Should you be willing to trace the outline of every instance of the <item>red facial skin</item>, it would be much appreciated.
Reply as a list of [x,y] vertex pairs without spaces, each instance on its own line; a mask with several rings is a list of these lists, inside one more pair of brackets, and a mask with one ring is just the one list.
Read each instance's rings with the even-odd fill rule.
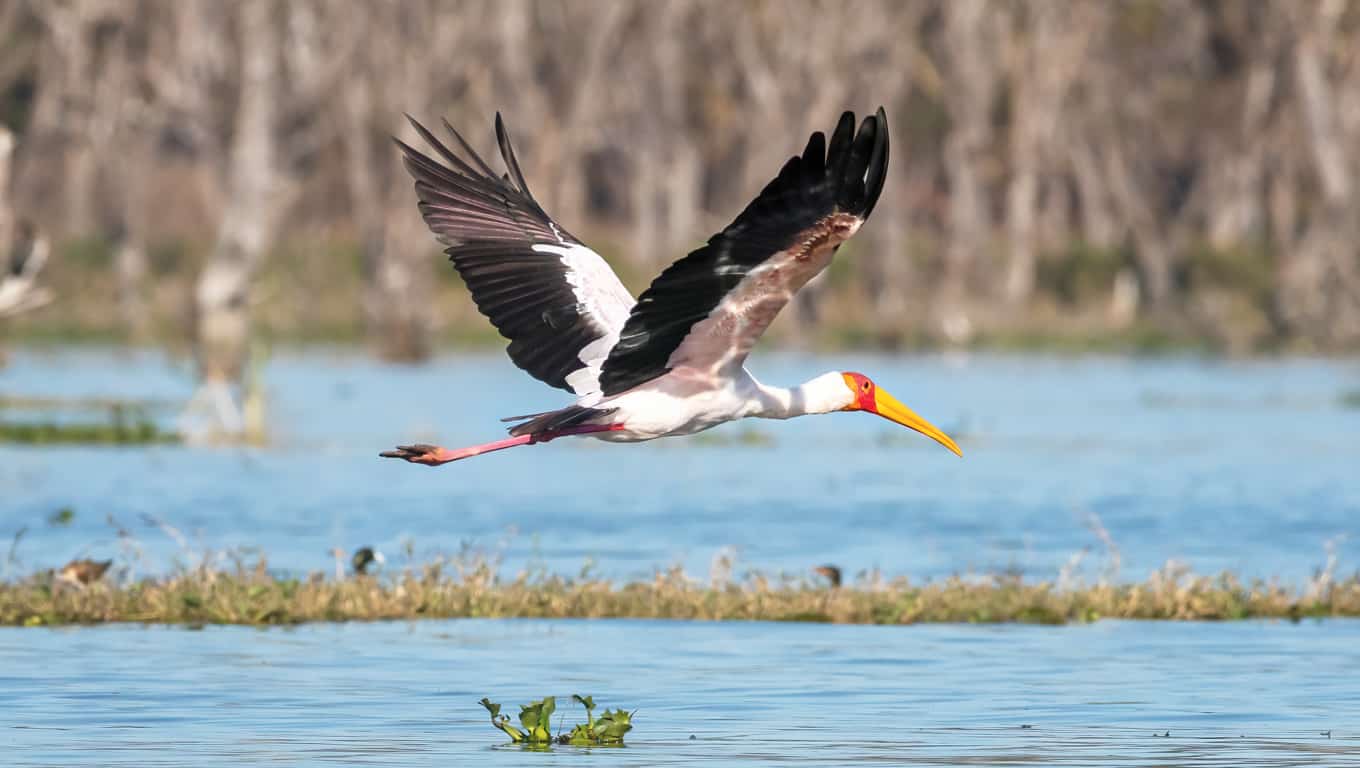
[[856,397],[856,402],[847,408],[847,410],[863,410],[873,413],[877,412],[875,396],[875,384],[865,375],[853,372],[844,372],[844,376],[853,383],[853,387]]

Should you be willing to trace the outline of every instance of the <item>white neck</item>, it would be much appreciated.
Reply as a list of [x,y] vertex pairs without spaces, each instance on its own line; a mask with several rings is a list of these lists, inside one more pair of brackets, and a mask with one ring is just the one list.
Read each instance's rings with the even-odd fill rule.
[[830,372],[790,389],[765,385],[755,382],[756,393],[749,416],[774,419],[786,419],[804,415],[828,413],[844,408],[853,402],[854,393],[850,391],[839,372]]

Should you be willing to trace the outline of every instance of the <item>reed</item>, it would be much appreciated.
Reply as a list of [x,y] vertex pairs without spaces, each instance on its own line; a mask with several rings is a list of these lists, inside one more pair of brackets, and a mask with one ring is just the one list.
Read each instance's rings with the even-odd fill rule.
[[0,583],[0,625],[47,626],[110,623],[281,625],[316,622],[461,618],[612,618],[824,622],[853,624],[998,623],[1062,624],[1107,618],[1161,620],[1222,620],[1360,616],[1360,574],[1336,580],[1333,567],[1321,570],[1308,584],[1293,586],[1274,581],[1246,581],[1229,573],[1209,578],[1171,564],[1137,583],[1095,583],[1028,581],[1016,575],[960,576],[925,583],[865,578],[841,588],[821,587],[804,579],[774,578],[756,574],[737,582],[695,580],[678,568],[657,572],[651,580],[620,584],[584,576],[575,579],[546,574],[501,580],[489,562],[469,566],[444,560],[378,575],[288,577],[270,573],[262,559],[254,567],[198,568],[155,579],[121,580],[116,569],[108,579],[82,587],[69,585],[47,573]]

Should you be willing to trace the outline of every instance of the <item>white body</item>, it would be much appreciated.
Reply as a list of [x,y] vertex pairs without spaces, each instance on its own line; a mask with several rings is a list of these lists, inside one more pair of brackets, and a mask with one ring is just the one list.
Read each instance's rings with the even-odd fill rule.
[[[607,422],[624,425],[621,429],[593,434],[600,439],[617,442],[637,442],[665,436],[694,434],[728,421],[750,417],[784,419],[799,415],[825,413],[844,408],[854,400],[840,373],[828,373],[793,389],[764,386],[743,367],[748,354],[779,311],[805,283],[828,265],[838,245],[857,231],[863,220],[837,213],[799,237],[795,246],[776,253],[742,280],[703,321],[696,324],[668,360],[670,372],[611,398],[598,397],[598,365],[593,361],[574,376],[580,376],[580,405],[614,410]],[[609,339],[619,338],[617,328]]]
[[791,390],[761,384],[742,366],[735,375],[716,377],[686,377],[682,371],[675,371],[643,386],[601,402],[598,407],[618,409],[607,418],[608,423],[623,424],[622,430],[595,433],[589,436],[613,442],[638,442],[662,437],[694,434],[726,422],[749,417],[784,419],[806,414],[825,413],[843,409],[853,402],[853,393],[846,387],[841,373],[827,373]]

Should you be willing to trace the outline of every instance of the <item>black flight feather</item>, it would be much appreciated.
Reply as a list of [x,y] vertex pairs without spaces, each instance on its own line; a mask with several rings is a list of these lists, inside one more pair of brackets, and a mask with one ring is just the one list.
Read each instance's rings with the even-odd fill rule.
[[534,250],[535,244],[568,247],[581,243],[550,219],[529,192],[511,146],[509,134],[499,113],[496,118],[497,142],[510,176],[498,176],[452,127],[444,123],[459,151],[452,151],[421,124],[408,116],[414,129],[444,163],[396,139],[415,184],[421,215],[442,244],[470,291],[476,306],[510,342],[507,352],[516,365],[551,386],[570,390],[565,377],[584,366],[578,355],[583,348],[609,331],[582,307],[567,278],[568,267],[558,254]]
[[843,113],[828,143],[820,132],[812,134],[802,155],[790,158],[775,177],[729,226],[711,238],[706,245],[668,267],[639,298],[601,371],[600,382],[604,396],[616,395],[667,373],[669,360],[695,324],[705,319],[752,270],[795,243],[793,239],[833,214],[849,214],[864,220],[877,202],[885,181],[888,158],[888,132],[885,112],[881,107],[874,116],[866,118],[856,132],[853,112]]

